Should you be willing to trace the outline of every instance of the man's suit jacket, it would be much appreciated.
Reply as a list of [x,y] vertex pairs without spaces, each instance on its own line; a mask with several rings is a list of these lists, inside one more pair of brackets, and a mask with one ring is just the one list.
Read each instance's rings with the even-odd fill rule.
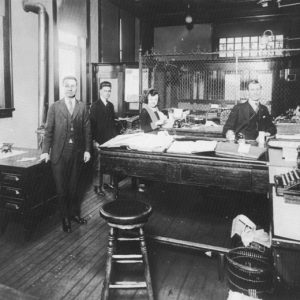
[[[227,130],[232,130],[236,133],[242,132],[242,133],[246,132],[246,139],[254,139],[258,136],[258,131],[264,131],[268,132],[273,136],[276,132],[276,128],[272,121],[272,117],[270,115],[267,107],[261,104],[259,105],[259,109],[256,114],[251,106],[247,100],[247,102],[241,103],[234,106],[230,114],[226,123],[223,128],[223,134],[225,137]],[[254,128],[253,121],[256,123]]]
[[90,111],[91,128],[92,134],[92,138],[98,142],[96,143],[102,144],[112,138],[116,136],[117,132],[115,122],[115,116],[114,107],[112,103],[108,101],[105,106],[100,98],[92,104]]
[[74,137],[74,149],[83,154],[86,151],[90,152],[91,142],[91,134],[89,116],[86,106],[83,102],[76,100],[72,117],[71,116],[63,98],[50,106],[48,113],[42,152],[45,153],[50,153],[50,158],[53,164],[57,163],[63,151],[65,145],[68,141],[68,134],[70,131],[72,119],[73,119]]

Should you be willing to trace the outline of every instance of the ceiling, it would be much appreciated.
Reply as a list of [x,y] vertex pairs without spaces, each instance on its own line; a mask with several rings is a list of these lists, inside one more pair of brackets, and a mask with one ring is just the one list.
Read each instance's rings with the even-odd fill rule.
[[[300,16],[300,5],[286,7],[278,7],[277,0],[262,0],[268,2],[268,6],[263,8],[261,4],[258,4],[259,0],[109,0],[113,3],[121,8],[129,11],[136,16],[143,20],[151,22],[155,26],[166,26],[183,25],[185,22],[185,16],[187,15],[188,5],[190,6],[190,12],[193,18],[194,23],[206,23],[229,22],[235,20],[258,19],[285,18],[293,15]],[[300,3],[300,0],[281,0],[281,4]]]

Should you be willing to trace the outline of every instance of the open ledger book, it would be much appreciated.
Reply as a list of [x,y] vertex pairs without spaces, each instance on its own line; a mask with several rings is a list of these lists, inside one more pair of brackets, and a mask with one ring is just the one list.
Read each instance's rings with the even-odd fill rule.
[[163,152],[170,146],[174,139],[173,137],[168,135],[162,134],[156,134],[158,135],[143,133],[138,133],[134,134],[129,134],[119,135],[108,141],[100,146],[102,148],[107,148],[126,147],[133,150],[145,151],[154,152]]
[[161,132],[156,135],[147,133],[141,133],[122,135],[117,136],[114,138],[101,145],[101,148],[107,148],[126,147],[133,150],[145,151],[156,152],[163,152],[165,151],[169,153],[188,154],[205,152],[214,151],[216,147],[217,143],[216,141],[206,141],[202,140],[194,141],[175,141],[173,136]]

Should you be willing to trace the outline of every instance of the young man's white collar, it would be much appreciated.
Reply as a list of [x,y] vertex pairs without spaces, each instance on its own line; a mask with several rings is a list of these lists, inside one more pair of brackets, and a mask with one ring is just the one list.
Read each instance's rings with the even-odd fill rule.
[[108,99],[102,99],[100,96],[100,99],[103,103],[105,105],[105,107],[108,101]]
[[260,101],[256,101],[252,100],[249,99],[248,101],[251,106],[256,113],[259,108]]
[[72,104],[73,109],[75,106],[76,101],[75,97],[70,98],[66,98],[66,96],[64,99],[67,106],[68,106],[71,99]]

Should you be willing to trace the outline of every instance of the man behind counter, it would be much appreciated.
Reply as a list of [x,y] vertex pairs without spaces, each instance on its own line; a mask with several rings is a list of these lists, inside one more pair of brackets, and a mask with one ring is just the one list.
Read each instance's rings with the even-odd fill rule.
[[226,136],[227,140],[234,140],[238,135],[242,135],[246,140],[256,140],[258,137],[258,133],[261,131],[265,132],[265,136],[268,136],[276,134],[276,128],[272,121],[272,118],[269,113],[268,108],[264,105],[260,104],[261,95],[262,87],[260,83],[256,80],[251,80],[248,85],[248,99],[245,103],[241,103],[234,106],[230,114],[226,123],[223,128],[223,136]]

